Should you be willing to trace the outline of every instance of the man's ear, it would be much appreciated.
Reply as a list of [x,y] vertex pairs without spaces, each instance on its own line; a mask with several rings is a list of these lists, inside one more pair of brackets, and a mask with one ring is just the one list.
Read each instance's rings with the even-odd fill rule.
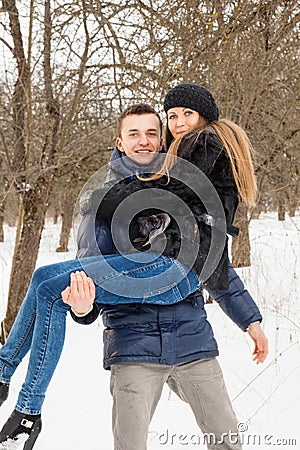
[[119,137],[118,137],[115,142],[115,144],[117,147],[121,152],[125,152],[124,147],[123,149],[122,139]]
[[162,150],[163,146],[163,138],[160,139],[159,152]]

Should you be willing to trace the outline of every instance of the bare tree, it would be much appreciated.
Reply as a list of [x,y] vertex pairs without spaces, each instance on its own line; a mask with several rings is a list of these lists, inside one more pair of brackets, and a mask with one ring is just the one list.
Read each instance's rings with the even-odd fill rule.
[[15,136],[14,151],[11,166],[15,174],[15,184],[20,200],[20,206],[21,210],[12,267],[6,316],[2,323],[2,341],[10,330],[28,286],[36,261],[47,205],[51,183],[54,173],[54,166],[59,122],[60,118],[59,105],[53,98],[50,60],[51,24],[49,1],[45,1],[44,29],[44,78],[46,98],[47,122],[48,126],[39,164],[29,184],[27,169],[29,154],[28,142],[25,142],[27,128],[29,88],[30,73],[24,50],[18,11],[14,0],[8,0],[3,3],[8,14],[14,43],[13,53],[17,62],[18,74],[13,99]]

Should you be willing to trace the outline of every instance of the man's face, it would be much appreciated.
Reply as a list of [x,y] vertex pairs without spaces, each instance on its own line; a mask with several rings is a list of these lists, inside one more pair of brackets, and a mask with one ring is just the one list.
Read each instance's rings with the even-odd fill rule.
[[158,117],[154,114],[147,114],[137,115],[133,114],[128,116],[123,119],[121,127],[121,136],[116,139],[116,144],[120,151],[124,152],[128,157],[141,166],[150,164],[154,157],[162,148],[162,140],[160,130],[160,125]]

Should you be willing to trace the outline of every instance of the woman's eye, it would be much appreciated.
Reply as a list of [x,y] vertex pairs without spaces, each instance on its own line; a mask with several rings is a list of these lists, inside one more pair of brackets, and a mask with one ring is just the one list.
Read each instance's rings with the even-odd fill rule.
[[167,118],[170,120],[177,118],[176,117],[176,115],[174,114],[172,115],[171,115]]

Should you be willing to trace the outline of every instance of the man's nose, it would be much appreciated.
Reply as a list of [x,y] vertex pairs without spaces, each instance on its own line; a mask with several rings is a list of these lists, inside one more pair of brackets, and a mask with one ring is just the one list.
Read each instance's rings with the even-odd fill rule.
[[147,134],[142,134],[140,135],[139,144],[142,145],[148,145],[148,139],[146,135]]

